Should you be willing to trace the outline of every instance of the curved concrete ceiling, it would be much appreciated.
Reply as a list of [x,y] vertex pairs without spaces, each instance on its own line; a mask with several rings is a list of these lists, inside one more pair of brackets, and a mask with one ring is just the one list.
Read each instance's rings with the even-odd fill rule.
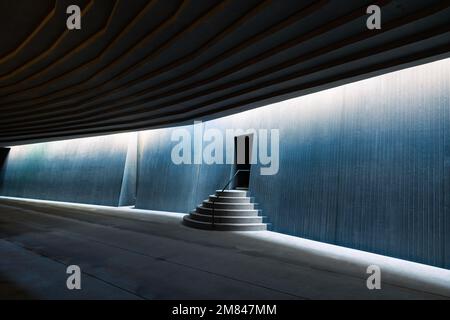
[[[182,0],[39,0],[39,6],[29,0],[0,1],[1,36],[0,53],[0,146],[176,125],[222,116],[426,61],[446,56],[450,51],[450,1],[420,0],[341,1],[257,0],[210,0],[206,1]],[[66,29],[66,8],[73,3],[82,8],[82,29],[70,31]],[[366,9],[371,3],[382,7],[382,30],[368,30]]]

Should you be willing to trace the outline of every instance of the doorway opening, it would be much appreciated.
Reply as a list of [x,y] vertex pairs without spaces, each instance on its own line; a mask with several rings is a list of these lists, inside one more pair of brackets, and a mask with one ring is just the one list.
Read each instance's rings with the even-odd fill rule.
[[247,134],[249,135],[236,136],[234,139],[234,165],[232,174],[235,175],[236,174],[233,185],[233,189],[248,190],[250,181],[250,175],[252,154],[253,138],[253,134]]

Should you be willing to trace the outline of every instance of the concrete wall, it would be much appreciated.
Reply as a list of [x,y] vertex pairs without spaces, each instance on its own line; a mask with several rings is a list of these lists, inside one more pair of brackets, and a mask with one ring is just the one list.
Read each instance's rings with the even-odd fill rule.
[[129,138],[128,147],[124,169],[119,199],[119,206],[131,206],[135,205],[137,193],[137,162],[138,140],[138,133],[129,134]]
[[[250,182],[250,190],[274,231],[439,266],[450,268],[450,59],[397,72],[204,123],[198,127],[204,130],[214,128],[223,132],[227,129],[279,129],[280,139],[279,173],[271,176],[260,175],[261,164],[253,165]],[[137,141],[128,135],[120,135],[41,144],[12,148],[9,154],[4,175],[4,182],[0,195],[112,205],[132,205],[136,196],[136,207],[141,208],[181,212],[188,212],[227,181],[232,173],[232,165],[183,164],[177,165],[171,161],[171,153],[176,142],[170,141],[173,130],[184,129],[193,137],[195,127],[188,126],[181,128],[161,129],[141,132]],[[232,150],[224,146],[224,154]]]
[[[231,116],[204,123],[204,128],[280,129],[280,170],[275,176],[260,176],[258,165],[252,167],[250,190],[274,231],[430,264],[450,268],[450,59],[393,73]],[[139,185],[137,206],[141,208],[186,212],[192,209],[216,189],[221,187],[231,174],[230,165],[175,165],[170,160],[171,149],[177,143],[169,141],[173,128],[141,132]],[[192,126],[186,128],[192,132]]]
[[[185,129],[193,136],[193,126],[187,126],[185,127],[153,130],[140,133],[140,149],[138,186],[139,184],[136,206],[139,208],[150,208],[158,210],[181,212],[188,212],[195,209],[196,205],[202,202],[209,194],[213,194],[215,190],[221,188],[230,177],[231,169],[231,165],[208,165],[204,164],[178,165],[174,164],[171,159],[171,153],[173,146],[177,143],[171,141],[171,135],[174,130]],[[194,159],[194,153],[192,149],[191,158]],[[206,124],[201,124],[203,130]]]
[[1,195],[9,196],[83,203],[118,206],[124,175],[125,164],[130,136],[125,134],[117,135],[36,144],[11,148],[4,170],[3,185],[0,191]]

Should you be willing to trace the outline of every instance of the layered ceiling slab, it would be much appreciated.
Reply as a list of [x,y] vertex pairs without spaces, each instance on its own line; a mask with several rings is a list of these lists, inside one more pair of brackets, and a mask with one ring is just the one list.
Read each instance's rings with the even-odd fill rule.
[[[257,0],[207,1],[157,0],[40,0],[39,4],[26,0],[0,1],[0,146],[178,125],[230,114],[419,63],[446,56],[450,51],[450,1],[420,0],[341,1]],[[68,30],[66,26],[66,8],[75,3],[82,9],[82,30]],[[368,5],[379,5],[382,10],[382,29],[370,30],[366,27]]]

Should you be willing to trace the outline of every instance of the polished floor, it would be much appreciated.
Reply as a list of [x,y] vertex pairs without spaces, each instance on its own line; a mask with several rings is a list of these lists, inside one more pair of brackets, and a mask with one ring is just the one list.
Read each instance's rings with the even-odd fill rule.
[[[181,224],[182,215],[175,213],[152,212],[127,208],[117,208],[4,198],[0,198],[0,299],[7,299],[446,299],[450,298],[450,271],[395,259],[270,232],[215,232],[191,229]],[[78,265],[81,269],[81,290],[68,290],[66,286],[66,268],[70,265]],[[372,264],[380,266],[382,273],[381,290],[367,290],[367,266]]]

